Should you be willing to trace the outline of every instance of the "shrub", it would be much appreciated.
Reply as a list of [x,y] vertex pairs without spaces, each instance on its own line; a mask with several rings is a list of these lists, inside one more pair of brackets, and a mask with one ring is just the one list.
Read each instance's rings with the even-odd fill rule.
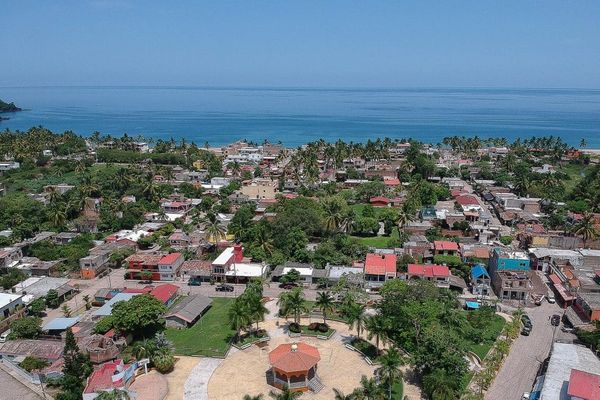
[[299,333],[301,332],[301,328],[299,324],[297,323],[293,322],[289,324],[289,331],[293,333]]
[[19,365],[28,372],[30,372],[34,370],[38,370],[50,365],[46,360],[40,359],[35,357],[27,356]]
[[500,242],[505,245],[507,246],[511,244],[513,240],[512,236],[504,236],[500,237]]
[[324,323],[320,323],[318,326],[318,330],[323,333],[327,333],[329,329],[328,325]]
[[308,329],[311,330],[315,331],[316,330],[319,328],[319,323],[314,322],[310,324],[309,323]]

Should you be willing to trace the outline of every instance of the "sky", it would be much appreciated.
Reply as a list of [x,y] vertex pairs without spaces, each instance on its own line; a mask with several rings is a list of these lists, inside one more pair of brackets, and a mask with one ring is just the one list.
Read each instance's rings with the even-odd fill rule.
[[3,2],[0,12],[0,86],[113,85],[295,87],[480,87],[577,88],[600,89],[600,1],[527,0],[353,1],[300,0],[296,1],[200,1],[68,0],[44,1],[21,0]]

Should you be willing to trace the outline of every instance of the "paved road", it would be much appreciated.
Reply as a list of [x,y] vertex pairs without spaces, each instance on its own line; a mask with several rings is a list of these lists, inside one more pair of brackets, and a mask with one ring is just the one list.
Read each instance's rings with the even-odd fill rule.
[[4,399],[35,400],[43,400],[39,396],[2,369],[0,369],[0,399]]
[[[72,311],[81,310],[84,305],[83,296],[88,295],[93,299],[94,295],[98,289],[111,287],[116,288],[121,288],[125,287],[134,288],[139,288],[147,286],[146,284],[141,284],[136,280],[124,280],[124,269],[118,269],[111,271],[110,276],[106,276],[100,279],[85,280],[81,279],[74,279],[70,281],[70,285],[76,285],[79,289],[80,293],[66,303]],[[181,287],[180,293],[185,294],[200,294],[212,297],[238,297],[245,289],[245,284],[235,284],[233,292],[217,292],[214,285],[208,283],[204,283],[200,286],[188,286],[187,282],[179,281],[172,282],[155,282],[154,285],[165,283],[172,283]],[[280,289],[276,283],[264,287],[264,295],[272,298],[279,297],[280,293],[287,290]],[[58,309],[48,309],[43,322],[46,323],[55,318],[64,316],[59,307]],[[313,289],[306,289],[304,293],[307,300],[315,300],[317,291]]]
[[510,353],[485,397],[486,400],[520,400],[524,392],[530,392],[532,388],[540,366],[548,356],[553,339],[558,340],[573,340],[574,336],[561,331],[559,327],[555,329],[550,323],[549,318],[552,314],[562,315],[562,311],[557,304],[544,303],[538,307],[524,309],[533,321],[533,329],[530,336],[520,336],[513,345]]

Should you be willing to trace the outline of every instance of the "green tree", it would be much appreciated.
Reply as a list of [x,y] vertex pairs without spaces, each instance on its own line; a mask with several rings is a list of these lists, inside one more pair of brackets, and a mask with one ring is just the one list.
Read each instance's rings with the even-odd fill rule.
[[588,212],[583,215],[583,217],[573,228],[573,233],[581,236],[583,240],[583,247],[586,247],[587,242],[590,240],[596,240],[600,235],[598,228],[596,228],[596,218],[594,214],[590,212]]
[[53,289],[50,289],[46,295],[45,297],[46,305],[51,308],[57,308],[60,304],[60,299],[57,291]]
[[22,318],[17,319],[11,323],[10,327],[11,331],[10,335],[9,335],[11,339],[36,339],[41,332],[41,325],[42,321],[40,317],[27,316]]
[[366,400],[381,400],[385,399],[385,392],[379,384],[374,378],[368,378],[363,375],[360,381],[361,386],[353,392],[354,396],[359,399]]
[[363,304],[355,302],[346,308],[346,316],[348,323],[349,329],[356,329],[358,338],[360,338],[362,332],[365,328],[367,317],[365,312],[366,306]]
[[323,321],[325,325],[327,322],[327,313],[333,312],[335,307],[334,306],[334,300],[332,296],[327,292],[318,292],[316,301],[315,306],[320,309],[323,314]]
[[20,362],[19,366],[29,372],[42,369],[50,365],[48,361],[34,357],[30,356],[28,356],[21,362]]
[[436,369],[431,373],[424,376],[423,381],[423,388],[426,394],[433,400],[454,400],[457,396],[458,388],[459,384],[456,379],[451,376],[443,369]]
[[116,390],[108,391],[110,392],[104,391],[97,396],[95,400],[129,400],[132,398],[131,397],[127,391],[123,390],[115,389]]
[[306,306],[306,302],[304,298],[304,294],[302,288],[298,287],[293,289],[289,292],[283,293],[280,297],[277,304],[278,304],[282,313],[286,316],[292,314],[294,317],[294,322],[298,325],[300,321],[300,317],[302,313],[308,312],[308,307]]
[[44,312],[46,308],[46,303],[45,298],[41,297],[40,297],[29,304],[27,308],[30,315],[37,316],[41,316]]
[[402,377],[402,372],[400,368],[405,363],[401,355],[398,350],[394,348],[390,348],[382,355],[378,359],[380,366],[375,370],[376,375],[388,382],[388,399],[392,400],[392,388],[396,380]]
[[229,323],[232,329],[236,330],[236,337],[238,341],[240,337],[240,331],[247,328],[251,323],[250,313],[249,309],[247,305],[244,301],[237,297],[234,301],[228,311],[228,315]]
[[375,315],[367,318],[365,323],[365,327],[367,331],[367,336],[369,340],[375,337],[376,347],[379,353],[379,346],[380,342],[385,342],[387,339],[387,329],[386,324],[384,318],[380,315]]
[[278,392],[270,391],[269,395],[272,399],[277,400],[294,400],[299,398],[302,394],[302,392],[298,392],[292,391],[286,386],[284,386],[281,392]]
[[158,331],[164,329],[164,321],[161,317],[167,309],[164,304],[151,295],[147,294],[142,294],[131,298],[130,300],[116,303],[113,307],[112,312],[114,326],[118,331],[130,333],[139,337],[147,337],[152,336]]
[[243,400],[263,400],[264,398],[263,394],[261,394],[253,396],[246,394],[245,396],[244,394]]

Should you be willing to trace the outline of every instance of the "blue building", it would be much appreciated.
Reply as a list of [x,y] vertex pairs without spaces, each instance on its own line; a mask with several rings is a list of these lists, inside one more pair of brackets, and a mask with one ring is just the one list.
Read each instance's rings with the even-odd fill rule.
[[502,300],[514,300],[528,302],[530,293],[532,289],[530,263],[528,255],[523,252],[506,250],[498,247],[493,249],[490,259],[489,266],[489,272],[492,279],[492,284],[497,296]]
[[530,270],[530,260],[527,254],[521,251],[511,251],[496,247],[492,252],[489,263],[489,271],[491,276],[497,271],[526,271]]

